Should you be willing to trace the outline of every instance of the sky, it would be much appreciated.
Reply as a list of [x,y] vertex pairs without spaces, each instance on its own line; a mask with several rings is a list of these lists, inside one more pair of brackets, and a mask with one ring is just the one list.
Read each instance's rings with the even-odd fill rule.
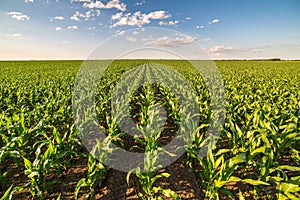
[[193,59],[201,59],[200,54],[205,54],[212,59],[264,59],[269,58],[300,59],[300,0],[294,0],[147,0],[1,0],[0,5],[0,60],[87,59],[92,57],[97,50],[100,59],[113,59],[124,56],[131,52],[129,58],[170,58],[176,54],[177,58],[181,57]]

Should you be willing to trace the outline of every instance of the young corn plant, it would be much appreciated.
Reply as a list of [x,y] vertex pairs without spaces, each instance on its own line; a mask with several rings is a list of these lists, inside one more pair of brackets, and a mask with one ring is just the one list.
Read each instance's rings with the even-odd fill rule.
[[129,184],[129,179],[132,172],[134,171],[140,182],[143,190],[145,194],[139,194],[140,197],[145,200],[152,200],[161,199],[163,198],[158,196],[161,194],[167,197],[178,199],[178,195],[173,191],[169,189],[165,189],[161,187],[154,187],[154,184],[158,179],[163,177],[167,178],[171,175],[167,173],[161,173],[157,174],[153,172],[159,168],[160,157],[159,152],[162,149],[159,147],[158,140],[161,134],[164,122],[164,116],[160,116],[162,108],[158,103],[157,105],[154,96],[155,95],[153,85],[151,84],[146,84],[143,88],[143,92],[140,97],[141,99],[140,106],[141,110],[140,115],[140,125],[138,125],[138,129],[142,134],[145,140],[142,140],[136,137],[135,138],[145,146],[145,155],[144,159],[143,168],[145,172],[142,172],[139,167],[135,169],[128,173],[127,177],[127,181]]
[[[244,182],[253,185],[269,185],[269,184],[259,180],[247,179],[243,179],[239,177],[233,175],[234,171],[242,167],[238,165],[246,161],[246,154],[242,153],[235,155],[227,160],[226,154],[230,153],[231,154],[233,150],[227,149],[221,149],[217,150],[215,145],[212,141],[210,136],[207,147],[207,152],[206,157],[202,158],[197,150],[188,149],[188,156],[198,162],[202,168],[202,170],[195,170],[201,179],[201,184],[206,192],[205,197],[208,199],[219,199],[219,192],[222,191],[226,194],[232,199],[234,199],[234,196],[232,192],[226,188],[226,184],[233,182]],[[208,142],[204,140],[202,144],[203,145]],[[190,167],[192,168],[192,163],[190,163]]]
[[74,193],[74,198],[77,199],[78,199],[78,194],[80,190],[81,187],[85,187],[88,186],[89,188],[89,193],[85,194],[84,199],[94,198],[95,192],[95,187],[97,186],[101,187],[102,181],[106,173],[106,167],[100,162],[91,154],[89,154],[88,156],[88,160],[87,167],[88,165],[88,170],[86,178],[82,178],[77,184]]
[[[53,163],[52,157],[57,153],[57,149],[56,148],[53,144],[52,142],[48,142],[48,144],[45,142],[40,144],[37,148],[36,153],[35,151],[36,156],[35,160],[32,162],[28,159],[24,157],[23,156],[24,165],[26,169],[24,173],[31,180],[28,184],[30,189],[30,192],[33,197],[37,196],[40,199],[44,199],[44,196],[47,192],[47,185],[46,176],[49,172],[51,167],[52,167]],[[48,145],[48,147],[45,152],[42,152],[42,148],[47,145]]]

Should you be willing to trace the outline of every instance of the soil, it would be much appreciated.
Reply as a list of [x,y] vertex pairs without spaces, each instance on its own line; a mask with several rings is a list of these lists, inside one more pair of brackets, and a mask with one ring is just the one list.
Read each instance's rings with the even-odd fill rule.
[[[159,179],[155,182],[155,186],[160,186],[166,189],[170,189],[176,192],[181,199],[198,200],[204,199],[205,191],[202,190],[199,181],[200,180],[196,173],[192,171],[186,166],[186,162],[189,161],[185,153],[175,162],[165,168],[159,170],[159,173],[166,172],[170,174],[170,178],[163,178]],[[137,177],[133,173],[130,177],[129,185],[126,181],[127,173],[113,169],[109,169],[105,178],[103,181],[101,188],[95,188],[95,199],[112,200],[137,200],[141,199],[138,194],[143,192],[141,186]],[[87,173],[87,158],[79,158],[59,177],[52,176],[48,177],[49,181],[53,180],[57,180],[61,181],[48,186],[48,194],[46,194],[46,199],[56,199],[60,194],[62,199],[74,199],[74,191],[77,183],[80,179],[85,177]],[[8,185],[0,185],[0,195],[2,196],[9,186],[13,184],[16,186],[21,186],[29,182],[29,180],[24,173],[20,173],[20,169],[12,162],[7,161],[6,165],[10,169],[9,172],[8,177],[10,184]],[[240,190],[241,191],[246,200],[253,199],[253,194],[248,193],[253,189],[252,185],[239,183],[231,183],[226,186],[237,197]],[[23,190],[22,192],[14,192],[13,199],[37,199],[32,197],[28,189]],[[89,187],[82,187],[78,195],[79,199],[85,199],[85,195],[89,192]],[[276,190],[274,185],[266,187],[266,191],[275,198],[276,196]],[[230,199],[225,193],[219,192],[220,199]],[[267,197],[262,197],[262,199],[267,199]],[[164,197],[164,199],[169,199]]]
[[[186,155],[183,155],[175,162],[167,167],[160,170],[159,173],[164,172],[171,174],[170,178],[162,178],[157,180],[154,186],[160,186],[167,189],[171,189],[177,193],[181,199],[203,199],[204,192],[200,190],[200,186],[197,182],[198,179],[196,174],[189,170],[185,165],[187,159]],[[133,174],[131,175],[129,184],[127,184],[126,179],[127,173],[115,170],[116,169],[109,169],[103,183],[101,188],[95,188],[95,199],[120,200],[125,199],[134,200],[140,199],[138,195],[139,193],[143,193],[141,186],[137,177]],[[56,199],[60,194],[62,199],[73,199],[74,191],[77,183],[80,179],[85,177],[87,172],[86,158],[80,158],[59,177],[52,176],[48,177],[51,180],[60,180],[57,183],[49,185],[48,190],[48,194],[46,194],[46,199]],[[0,195],[2,196],[11,184],[18,186],[22,186],[29,182],[29,180],[20,169],[18,169],[17,165],[12,162],[8,162],[4,164],[10,169],[8,176],[10,184],[5,184],[0,186]],[[37,199],[32,197],[28,189],[24,189],[22,192],[14,192],[13,199]],[[84,199],[85,195],[89,192],[89,187],[82,187],[78,195],[79,199]]]
[[[200,186],[197,182],[198,179],[196,175],[185,167],[185,163],[187,159],[186,155],[182,155],[177,161],[165,168],[159,170],[159,173],[164,172],[171,174],[169,178],[162,178],[157,180],[154,186],[160,186],[166,189],[170,189],[174,191],[178,194],[181,199],[204,199],[204,193],[200,190]],[[107,181],[104,185],[104,187],[99,194],[96,195],[96,199],[111,200],[128,199],[132,200],[136,200],[140,199],[138,195],[139,193],[143,193],[141,186],[137,177],[131,174],[129,186],[126,181],[126,177],[127,173],[111,169],[108,173],[107,177]]]

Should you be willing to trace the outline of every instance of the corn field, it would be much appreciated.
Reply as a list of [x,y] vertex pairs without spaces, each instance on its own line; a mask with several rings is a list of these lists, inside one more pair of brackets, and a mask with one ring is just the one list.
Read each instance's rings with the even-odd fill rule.
[[[210,142],[208,132],[212,111],[212,100],[203,78],[187,61],[171,60],[118,60],[112,62],[97,85],[97,90],[94,101],[99,125],[109,140],[118,147],[131,152],[145,152],[149,159],[145,160],[144,171],[138,167],[124,176],[125,193],[117,192],[110,199],[142,199],[146,200],[165,199],[264,199],[295,200],[300,199],[300,61],[215,61],[223,81],[225,92],[225,117],[216,144]],[[118,173],[102,161],[101,153],[96,157],[87,150],[79,136],[79,128],[75,122],[72,98],[76,75],[83,61],[1,61],[0,66],[0,199],[109,199],[108,181],[111,174]],[[148,83],[137,88],[129,98],[128,112],[136,127],[136,131],[141,133],[143,137],[129,136],[121,130],[112,112],[111,101],[119,102],[123,99],[113,98],[113,91],[120,78],[135,66],[156,63],[169,66],[184,77],[189,83],[195,94],[184,97],[197,102],[199,124],[194,125],[192,137],[181,160],[177,161],[182,168],[184,173],[188,173],[195,177],[195,188],[190,192],[183,191],[189,183],[183,184],[182,190],[162,182],[171,182],[176,174],[165,168],[155,170],[158,161],[157,152],[175,137],[183,116],[188,119],[185,115],[180,102],[174,92],[162,84],[156,83]],[[146,81],[154,74],[162,81],[168,76],[176,76],[163,71],[149,71],[145,66],[145,72],[135,71],[136,78],[144,73]],[[162,106],[165,110],[164,121],[153,117]],[[151,132],[151,123],[161,128],[157,132]],[[207,153],[200,157],[200,149],[207,145]],[[179,83],[169,82],[177,88],[182,88]],[[178,179],[178,184],[185,174],[181,174]],[[126,187],[131,187],[131,193],[126,192]],[[97,143],[98,150],[101,149],[101,143]],[[132,77],[132,87],[136,84]],[[183,132],[192,131],[188,127]],[[129,93],[130,88],[123,93]]]

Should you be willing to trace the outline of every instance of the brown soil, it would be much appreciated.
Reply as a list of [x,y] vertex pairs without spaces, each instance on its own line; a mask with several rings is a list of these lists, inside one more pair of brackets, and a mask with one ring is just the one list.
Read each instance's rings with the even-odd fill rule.
[[[166,172],[172,175],[168,178],[162,178],[157,180],[154,186],[160,186],[164,188],[173,190],[178,194],[180,198],[185,199],[203,199],[203,195],[204,193],[200,190],[200,186],[197,182],[198,179],[194,173],[188,170],[184,163],[187,161],[186,155],[183,155],[175,162],[167,167],[160,170],[159,172]],[[96,199],[110,200],[129,199],[131,200],[140,199],[138,195],[139,193],[143,193],[141,186],[138,179],[135,175],[131,175],[129,185],[127,184],[126,179],[126,173],[112,169],[108,172],[107,181],[100,193],[96,195]]]
[[[196,175],[187,168],[184,163],[187,161],[186,155],[182,155],[177,161],[165,168],[160,170],[159,172],[166,172],[172,175],[168,178],[159,178],[155,184],[167,189],[171,189],[177,193],[182,199],[203,199],[204,194],[201,190],[197,180],[199,180]],[[105,179],[103,182],[103,187],[95,189],[96,194],[95,199],[114,200],[128,199],[132,200],[136,199],[140,199],[138,195],[139,193],[143,193],[141,186],[137,177],[133,174],[131,175],[129,184],[127,184],[126,179],[127,173],[118,171],[110,168]],[[61,182],[49,185],[48,190],[48,194],[46,194],[46,199],[56,199],[60,194],[62,199],[73,199],[74,191],[77,183],[80,179],[85,177],[87,172],[86,158],[80,158],[59,177],[51,176],[48,178],[54,180],[58,180]],[[18,169],[16,165],[9,162],[5,165],[11,169],[8,175],[10,185],[0,185],[0,195],[2,196],[11,184],[18,186],[22,186],[29,182],[29,179],[24,174],[22,170]],[[28,189],[22,190],[24,191],[14,193],[13,199],[33,199]],[[89,187],[81,187],[79,194],[79,199],[84,199],[84,195],[89,192]]]

